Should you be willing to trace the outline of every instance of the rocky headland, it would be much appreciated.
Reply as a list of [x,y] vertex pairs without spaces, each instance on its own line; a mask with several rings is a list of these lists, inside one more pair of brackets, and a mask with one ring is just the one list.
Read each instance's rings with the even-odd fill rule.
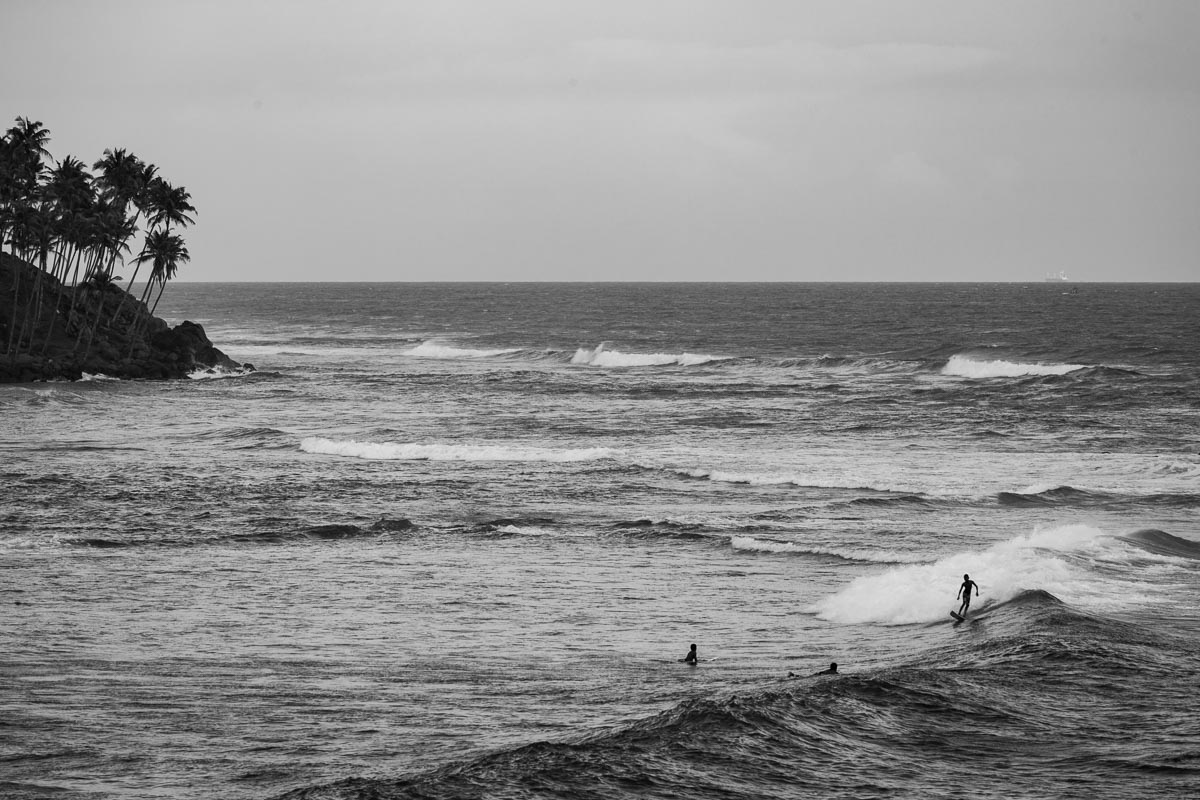
[[180,379],[200,371],[252,371],[252,365],[235,362],[214,346],[200,325],[187,321],[173,327],[151,313],[146,305],[113,281],[99,280],[84,281],[73,287],[66,286],[47,272],[4,252],[0,257],[0,384],[55,380],[78,380],[88,373],[126,379]]

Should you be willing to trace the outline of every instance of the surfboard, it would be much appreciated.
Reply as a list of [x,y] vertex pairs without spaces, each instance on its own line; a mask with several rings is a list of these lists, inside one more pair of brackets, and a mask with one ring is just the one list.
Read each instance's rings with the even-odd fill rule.
[[965,618],[954,611],[950,611],[950,615],[956,620],[960,622],[965,621]]

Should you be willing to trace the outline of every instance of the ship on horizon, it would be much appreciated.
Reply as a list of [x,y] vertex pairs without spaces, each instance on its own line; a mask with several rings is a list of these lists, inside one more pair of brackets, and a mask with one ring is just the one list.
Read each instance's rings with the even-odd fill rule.
[[1069,280],[1065,271],[1060,271],[1056,272],[1048,272],[1045,278],[1045,282],[1065,282]]

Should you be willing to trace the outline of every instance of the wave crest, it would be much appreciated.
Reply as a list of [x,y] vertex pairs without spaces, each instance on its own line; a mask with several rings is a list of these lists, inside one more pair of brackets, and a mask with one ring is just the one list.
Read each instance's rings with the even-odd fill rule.
[[1190,540],[1174,536],[1158,529],[1143,529],[1118,538],[1154,554],[1194,560],[1200,560],[1200,542]]
[[601,367],[689,366],[696,366],[723,360],[723,358],[710,355],[686,353],[672,354],[661,353],[645,354],[633,354],[607,349],[606,343],[602,343],[594,349],[579,348],[571,359],[571,364]]
[[1128,569],[1131,552],[1125,543],[1090,526],[1074,525],[1041,531],[994,544],[985,550],[952,554],[935,562],[898,567],[854,580],[842,590],[817,602],[812,609],[820,618],[839,623],[870,623],[893,625],[943,620],[959,602],[954,596],[964,573],[970,573],[979,584],[980,596],[972,605],[979,608],[1006,602],[1028,590],[1048,591],[1070,603],[1098,609],[1115,609],[1152,603],[1156,598],[1151,588],[1140,580],[1139,574]]
[[953,355],[941,370],[942,375],[975,379],[1003,377],[1046,376],[1063,375],[1083,369],[1087,369],[1089,365],[1077,364],[1055,364],[1014,362],[1002,360],[979,360],[963,355]]
[[841,549],[769,540],[764,540],[749,536],[735,536],[730,539],[730,545],[735,550],[756,552],[798,554],[804,556],[823,556],[836,558],[847,561],[892,564],[919,563],[918,559],[914,556],[892,551],[877,551],[865,549]]

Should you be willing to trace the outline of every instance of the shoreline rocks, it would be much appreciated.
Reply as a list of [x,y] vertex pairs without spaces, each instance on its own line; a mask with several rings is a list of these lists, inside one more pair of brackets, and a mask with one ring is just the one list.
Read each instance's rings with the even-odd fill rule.
[[188,320],[173,327],[150,313],[146,305],[118,285],[83,283],[69,288],[47,273],[6,253],[0,255],[0,383],[23,383],[54,380],[80,380],[86,373],[124,379],[163,380],[186,378],[197,371],[250,372],[254,367],[234,361],[213,345],[200,325]]

